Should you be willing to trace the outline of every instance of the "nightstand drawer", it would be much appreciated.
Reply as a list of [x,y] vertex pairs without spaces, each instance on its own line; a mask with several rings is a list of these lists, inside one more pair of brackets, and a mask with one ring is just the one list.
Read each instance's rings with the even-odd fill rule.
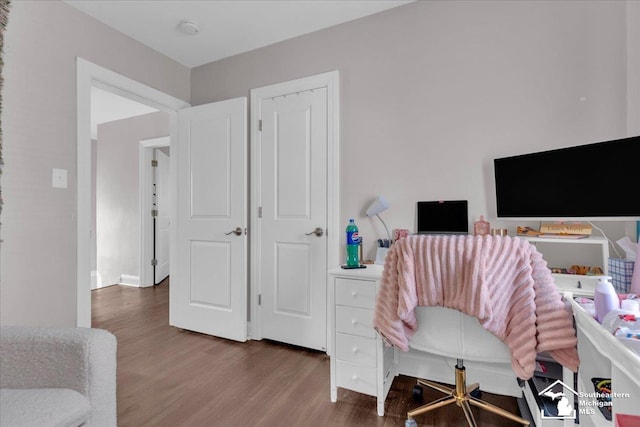
[[340,278],[335,278],[335,301],[337,305],[341,305],[364,308],[373,309],[375,304],[375,282],[363,280],[356,280]]
[[341,306],[336,306],[336,331],[349,334],[372,338],[376,338],[376,333],[372,326],[373,322],[373,311],[369,309],[365,309]]
[[336,379],[337,387],[342,387],[362,393],[375,396],[376,394],[376,368],[367,366],[358,365],[338,360],[336,364]]
[[376,365],[376,340],[374,339],[340,333],[336,333],[336,355],[337,359],[354,363],[375,367]]

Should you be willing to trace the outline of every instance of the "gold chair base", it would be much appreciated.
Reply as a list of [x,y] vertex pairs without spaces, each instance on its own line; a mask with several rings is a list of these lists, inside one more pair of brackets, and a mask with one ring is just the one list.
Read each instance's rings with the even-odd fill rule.
[[470,395],[471,393],[479,388],[479,384],[475,383],[466,387],[466,375],[465,368],[456,366],[455,371],[455,388],[445,386],[426,380],[418,379],[418,384],[426,386],[442,392],[448,395],[437,400],[408,412],[407,415],[409,420],[413,420],[415,416],[420,415],[444,406],[454,403],[461,408],[470,427],[477,427],[477,424],[472,413],[470,405],[475,406],[529,427],[530,422],[505,410]]

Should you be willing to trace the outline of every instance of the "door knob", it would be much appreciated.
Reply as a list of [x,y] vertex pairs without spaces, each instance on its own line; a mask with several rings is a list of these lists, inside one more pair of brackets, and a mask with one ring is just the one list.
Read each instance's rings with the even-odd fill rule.
[[236,227],[235,229],[227,233],[225,233],[225,235],[236,234],[234,235],[238,236],[242,235],[242,231],[241,227]]
[[319,237],[323,236],[324,232],[324,230],[320,227],[318,227],[313,230],[313,231],[309,233],[305,233],[305,235],[309,235],[314,234],[318,237]]

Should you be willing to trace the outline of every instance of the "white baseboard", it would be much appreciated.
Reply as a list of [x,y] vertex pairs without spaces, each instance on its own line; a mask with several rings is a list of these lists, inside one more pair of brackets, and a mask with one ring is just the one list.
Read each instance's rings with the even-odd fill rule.
[[96,271],[98,270],[92,270],[91,273],[91,288],[92,290],[97,289],[103,287],[101,275]]
[[129,275],[122,274],[120,277],[120,283],[118,284],[129,286],[140,287],[140,278],[139,276]]

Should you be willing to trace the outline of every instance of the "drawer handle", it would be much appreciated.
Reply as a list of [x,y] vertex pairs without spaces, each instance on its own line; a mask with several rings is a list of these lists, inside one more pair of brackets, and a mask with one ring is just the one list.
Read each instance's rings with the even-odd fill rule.
[[353,326],[356,326],[358,322],[357,321],[356,319],[353,319],[351,322]]
[[359,350],[358,348],[354,346],[352,349],[352,352],[355,354],[357,354]]
[[359,294],[355,291],[352,291],[351,294],[354,298],[355,297]]
[[357,373],[356,375],[355,373],[352,377],[353,382],[354,381],[357,381],[358,379]]

